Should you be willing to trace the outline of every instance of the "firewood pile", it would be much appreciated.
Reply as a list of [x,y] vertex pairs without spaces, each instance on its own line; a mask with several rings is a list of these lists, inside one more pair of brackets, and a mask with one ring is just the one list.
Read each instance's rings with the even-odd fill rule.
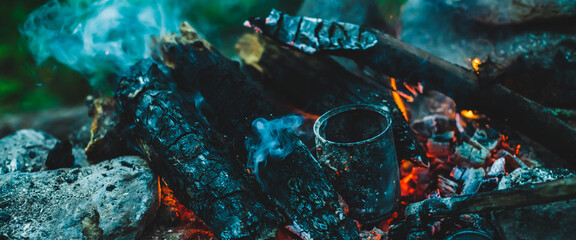
[[[256,32],[241,37],[236,46],[240,61],[229,60],[185,21],[177,33],[153,37],[150,47],[152,57],[109,79],[115,98],[88,98],[90,122],[75,116],[75,129],[58,133],[59,140],[41,131],[21,130],[0,140],[0,238],[177,239],[569,239],[576,222],[570,217],[576,206],[576,179],[572,170],[576,162],[576,128],[569,124],[573,105],[534,96],[513,87],[519,80],[508,80],[520,67],[516,60],[472,55],[469,66],[452,62],[395,38],[397,30],[370,8],[374,1],[306,1],[297,17],[273,9],[268,16],[253,17],[243,24]],[[536,11],[529,15],[514,11],[505,20],[497,16],[505,13],[489,9],[487,13],[471,14],[471,20],[498,24],[519,23],[553,16]],[[539,72],[556,73],[550,78],[563,83],[574,74],[573,49],[555,53],[564,64],[546,66]],[[575,90],[551,85],[546,87],[570,98]],[[567,34],[562,46],[573,47],[573,33],[554,30],[556,34]],[[443,8],[466,12],[466,6],[447,1]],[[564,8],[553,17],[573,17],[574,9]],[[0,127],[3,133],[19,128],[12,120]],[[320,4],[331,11],[316,12]],[[67,208],[71,214],[64,214],[57,208]],[[346,6],[356,14],[348,14]]]

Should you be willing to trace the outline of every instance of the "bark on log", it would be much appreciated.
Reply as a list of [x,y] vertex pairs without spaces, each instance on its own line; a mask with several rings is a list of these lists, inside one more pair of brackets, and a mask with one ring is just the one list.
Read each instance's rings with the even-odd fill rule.
[[112,85],[116,87],[116,97],[124,123],[128,129],[125,133],[136,142],[136,145],[148,159],[156,172],[167,181],[179,200],[197,214],[220,239],[268,239],[274,237],[283,220],[276,209],[257,188],[246,179],[239,166],[235,166],[230,153],[224,150],[225,145],[198,114],[198,110],[184,101],[181,94],[171,90],[165,77],[153,63],[148,72],[136,74],[130,77],[121,79]]
[[576,130],[557,118],[550,110],[513,92],[499,84],[493,84],[482,86],[479,79],[483,77],[490,78],[481,71],[479,75],[474,72],[452,64],[383,33],[351,24],[298,17],[292,17],[274,10],[269,17],[252,19],[250,24],[272,38],[289,45],[310,53],[331,54],[348,57],[370,67],[378,72],[410,82],[416,82],[423,81],[429,88],[442,92],[451,97],[462,107],[479,110],[488,114],[492,117],[507,123],[561,156],[574,166],[576,157],[576,149],[564,147],[576,144]]
[[[229,136],[232,142],[236,143],[236,154],[246,162],[247,152],[243,145],[247,137],[252,135],[252,122],[257,118],[275,116],[282,114],[263,97],[253,82],[249,80],[241,70],[238,63],[230,60],[225,57],[204,40],[187,24],[181,25],[182,37],[170,36],[157,43],[160,55],[164,62],[173,67],[172,76],[180,89],[191,94],[198,91],[211,107],[213,114],[207,118],[214,126],[218,130]],[[263,182],[271,186],[267,192],[281,205],[288,216],[302,233],[314,239],[359,239],[356,226],[351,219],[346,218],[338,202],[338,195],[323,173],[319,164],[313,157],[304,144],[293,135],[289,134],[288,138],[294,143],[293,151],[283,159],[268,159],[266,166],[262,171],[270,178],[260,176]],[[189,100],[188,104],[194,104]]]

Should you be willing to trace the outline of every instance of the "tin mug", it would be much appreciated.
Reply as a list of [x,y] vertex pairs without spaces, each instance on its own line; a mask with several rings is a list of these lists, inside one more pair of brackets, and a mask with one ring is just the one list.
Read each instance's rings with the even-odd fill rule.
[[369,223],[374,223],[387,217],[395,210],[400,197],[399,170],[391,124],[391,113],[384,107],[372,105],[349,105],[333,109],[320,116],[314,125],[318,159],[330,181],[348,205],[349,209],[348,216],[364,224]]

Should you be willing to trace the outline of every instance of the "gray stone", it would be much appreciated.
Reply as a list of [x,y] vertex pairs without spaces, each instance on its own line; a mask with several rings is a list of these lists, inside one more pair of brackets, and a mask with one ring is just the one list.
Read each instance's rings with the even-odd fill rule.
[[[0,174],[2,174],[19,171],[22,172],[33,172],[46,170],[45,164],[48,153],[55,145],[59,141],[56,138],[44,132],[30,129],[23,129],[25,130],[20,130],[4,138],[0,139]],[[77,148],[73,148],[73,154],[75,158],[75,167],[87,166],[88,163],[82,149]]]
[[158,181],[149,168],[145,160],[137,157],[122,157],[83,168],[63,169],[30,173],[22,172],[16,172],[0,175],[0,210],[4,221],[0,226],[0,236],[4,235],[11,239],[134,239],[142,233],[145,227],[153,218],[159,203],[158,198]]

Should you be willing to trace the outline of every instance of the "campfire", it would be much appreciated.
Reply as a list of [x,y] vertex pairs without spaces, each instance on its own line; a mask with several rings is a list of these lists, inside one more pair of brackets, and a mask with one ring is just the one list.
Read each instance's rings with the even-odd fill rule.
[[[57,50],[53,57],[99,82],[107,81],[115,96],[89,96],[80,112],[91,118],[61,114],[79,123],[57,138],[47,133],[57,119],[35,131],[4,120],[5,137],[0,140],[0,239],[44,238],[97,239],[401,239],[570,239],[576,193],[576,179],[572,169],[576,152],[569,144],[576,143],[576,131],[573,118],[574,85],[566,80],[574,75],[574,32],[561,26],[550,31],[544,27],[574,18],[574,7],[523,4],[502,9],[472,1],[467,5],[444,0],[439,9],[419,0],[408,1],[403,12],[404,23],[387,24],[372,7],[374,1],[341,1],[306,0],[297,16],[272,9],[268,16],[251,17],[243,24],[254,31],[241,36],[235,46],[238,60],[230,60],[186,21],[178,25],[179,33],[171,33],[154,24],[163,10],[139,6],[99,5],[94,19],[124,16],[115,20],[118,25],[136,15],[138,29],[163,29],[142,34],[143,42],[132,38],[100,43],[96,35],[85,38],[96,23],[89,21],[69,33],[73,40],[86,41],[76,57],[70,58],[68,50]],[[471,34],[458,32],[460,27],[451,17],[464,18],[461,25],[478,27],[483,36],[514,30],[510,35],[494,37],[490,51],[481,43],[467,41]],[[446,12],[437,22],[449,25],[438,37],[417,35],[424,26],[415,15],[430,16]],[[30,22],[46,14],[62,14],[60,4],[52,1],[32,15]],[[35,34],[29,35],[32,50],[55,51],[42,46]],[[347,4],[363,13],[352,16],[339,7]],[[542,42],[524,39],[526,34],[541,34]],[[550,82],[536,85],[544,73],[549,75]],[[468,13],[470,5],[485,10],[481,13]],[[532,15],[520,14],[520,8],[533,8]],[[537,49],[533,53],[525,49],[526,40]],[[567,98],[561,100],[541,95],[554,94]],[[555,10],[558,15],[550,15],[545,9]],[[317,12],[320,5],[330,11]]]

